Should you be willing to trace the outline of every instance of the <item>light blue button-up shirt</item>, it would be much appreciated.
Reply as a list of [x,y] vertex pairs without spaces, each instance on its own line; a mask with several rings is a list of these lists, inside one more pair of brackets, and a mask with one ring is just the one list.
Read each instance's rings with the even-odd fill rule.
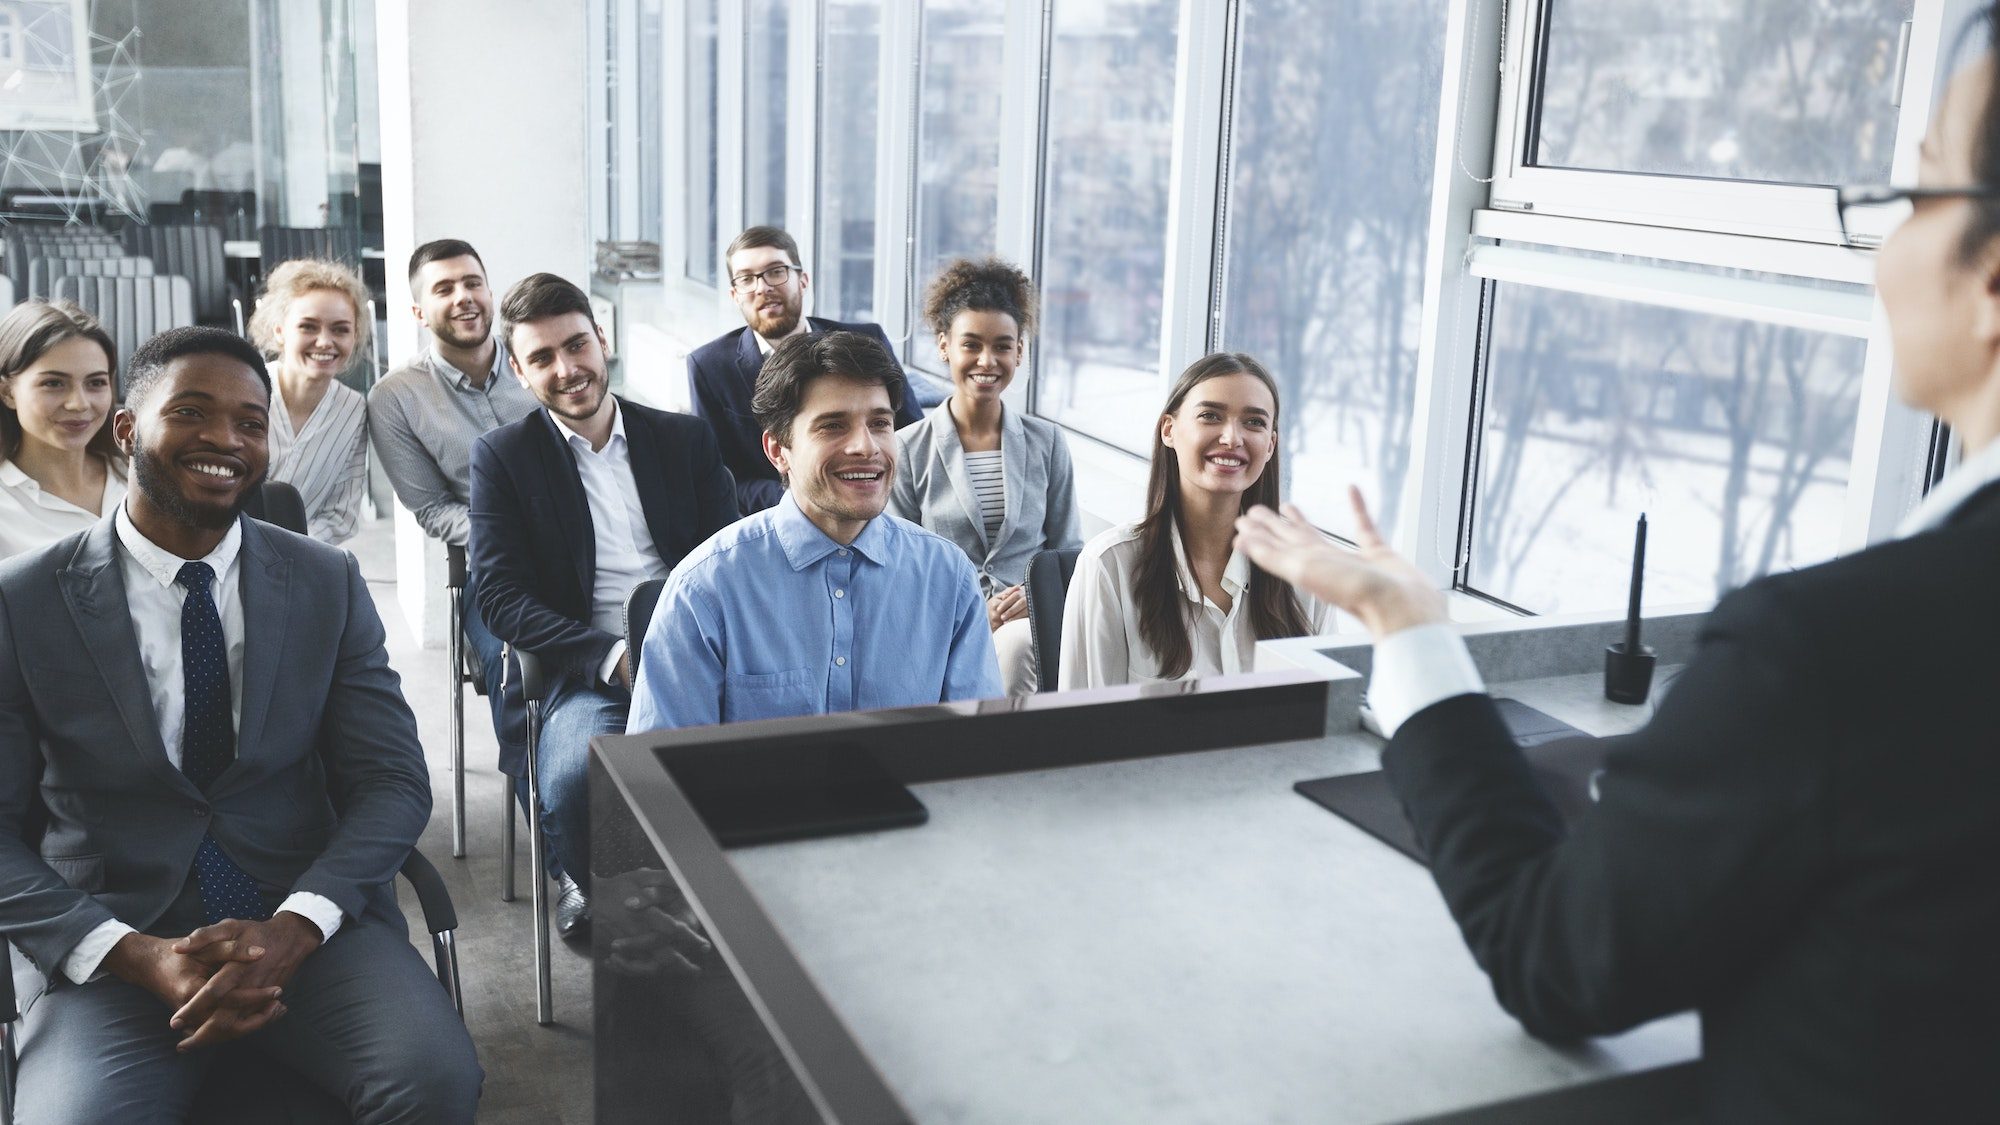
[[808,519],[789,493],[780,502],[721,531],[684,558],[667,583],[642,646],[627,732],[846,711],[902,707],[1004,695],[984,604],[972,565],[954,544],[886,512],[872,520],[851,545],[837,544]]

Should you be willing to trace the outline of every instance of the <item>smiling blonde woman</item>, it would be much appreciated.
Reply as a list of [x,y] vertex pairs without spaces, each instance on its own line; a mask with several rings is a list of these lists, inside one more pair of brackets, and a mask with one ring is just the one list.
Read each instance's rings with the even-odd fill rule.
[[250,325],[250,337],[271,360],[270,479],[290,483],[302,494],[311,537],[336,545],[356,533],[366,484],[366,404],[362,394],[336,381],[366,351],[370,328],[366,314],[368,293],[361,279],[345,266],[325,260],[305,259],[282,263],[271,272]]

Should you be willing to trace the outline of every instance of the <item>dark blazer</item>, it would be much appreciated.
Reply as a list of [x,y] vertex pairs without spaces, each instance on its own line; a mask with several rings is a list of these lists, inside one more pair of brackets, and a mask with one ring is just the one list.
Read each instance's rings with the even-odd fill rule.
[[[725,463],[735,478],[741,513],[747,515],[771,506],[785,492],[778,473],[762,449],[762,429],[751,411],[751,401],[764,358],[748,326],[720,336],[690,353],[687,360],[693,414],[712,425]],[[809,316],[811,332],[850,331],[870,335],[882,343],[892,357],[897,353],[880,326],[868,323],[845,323]],[[903,403],[897,414],[897,428],[920,420],[923,406],[906,378]]]
[[183,889],[202,837],[209,832],[268,895],[302,891],[323,895],[348,915],[404,926],[390,883],[428,821],[432,797],[415,723],[385,654],[383,627],[352,555],[251,519],[243,518],[239,584],[245,630],[237,758],[204,793],[171,763],[162,742],[130,615],[112,516],[91,528],[0,566],[0,931],[21,953],[15,977],[25,1003],[64,983],[59,964],[88,932],[114,917],[142,931],[156,922]]
[[[590,507],[574,457],[546,410],[538,409],[526,417],[483,434],[474,445],[471,464],[469,556],[480,613],[494,637],[537,654],[551,667],[579,674],[592,681],[619,636],[591,626],[596,545]],[[648,528],[664,563],[671,569],[687,552],[737,518],[735,483],[719,458],[713,433],[701,420],[619,400],[633,475]]]
[[1706,623],[1697,654],[1641,732],[1611,741],[1597,807],[1568,832],[1530,777],[1487,696],[1467,694],[1412,716],[1386,748],[1384,766],[1430,856],[1437,883],[1502,1004],[1536,1035],[1558,1039],[1610,1033],[1689,1007],[1702,1012],[1706,1119],[1719,1122],[2000,1121],[2000,665],[2000,484],[1971,497],[1945,527],[1812,568],[1757,581],[1723,599]]

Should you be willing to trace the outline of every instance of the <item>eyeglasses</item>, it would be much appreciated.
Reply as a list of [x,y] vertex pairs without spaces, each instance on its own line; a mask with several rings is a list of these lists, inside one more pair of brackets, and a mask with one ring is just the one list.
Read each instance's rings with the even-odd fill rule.
[[[1837,188],[1836,205],[1844,244],[1853,248],[1872,249],[1881,246],[1885,235],[1910,217],[1918,201],[1961,198],[1986,199],[2000,198],[2000,185],[1979,185],[1963,187],[1925,188],[1870,185]],[[1863,208],[1880,216],[1879,222],[1866,223],[1867,229],[1857,230],[1849,212],[1855,208]]]
[[759,278],[769,287],[774,289],[784,285],[793,271],[803,273],[802,268],[784,263],[778,263],[754,273],[748,272],[730,277],[731,287],[735,290],[748,290]]

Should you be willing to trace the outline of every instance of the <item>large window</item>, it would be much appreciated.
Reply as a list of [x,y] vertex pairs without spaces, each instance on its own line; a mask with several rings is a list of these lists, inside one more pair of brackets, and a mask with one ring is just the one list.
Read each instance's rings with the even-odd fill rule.
[[1048,417],[1139,454],[1146,454],[1165,388],[1158,367],[1162,328],[1178,9],[1173,0],[1060,0],[1053,8],[1041,241],[1043,324],[1029,357],[1040,373],[1035,408]]
[[744,226],[763,224],[785,227],[788,84],[789,0],[754,0],[749,4],[744,99]]
[[882,0],[830,0],[824,7],[818,148],[818,247],[812,268],[816,306],[823,315],[846,320],[879,321],[874,300],[877,176]]
[[[999,200],[999,144],[1001,128],[1000,64],[1004,33],[1002,8],[987,0],[924,0],[922,7],[919,119],[916,138],[915,267],[911,280],[913,309],[919,307],[923,288],[952,258],[991,254],[995,248]],[[927,332],[913,330],[909,361],[936,367],[937,360]]]
[[637,39],[637,88],[638,154],[639,158],[637,236],[640,240],[657,244],[661,241],[663,177],[662,158],[663,64],[662,0],[639,0]]
[[1228,180],[1221,346],[1259,356],[1280,382],[1288,490],[1322,526],[1350,534],[1343,485],[1361,485],[1387,535],[1397,527],[1410,450],[1431,190],[1432,147],[1411,141],[1436,134],[1445,5],[1441,0],[1247,0],[1242,4]]
[[720,278],[718,233],[716,216],[718,153],[716,128],[717,112],[717,0],[686,0],[687,67],[685,72],[686,208],[684,214],[686,241],[685,274],[693,280],[715,285]]
[[1705,603],[1757,574],[1829,558],[1838,548],[1866,341],[1747,320],[1732,319],[1504,283],[1495,287],[1467,587],[1536,613],[1608,609],[1624,604],[1634,522],[1644,512],[1650,523],[1646,594],[1648,604]]
[[1716,0],[1671,4],[1650,0],[1558,0],[1549,4],[1534,163],[1542,166],[1804,184],[1876,183],[1889,179],[1897,115],[1894,82],[1901,26],[1911,13],[1913,0]]

